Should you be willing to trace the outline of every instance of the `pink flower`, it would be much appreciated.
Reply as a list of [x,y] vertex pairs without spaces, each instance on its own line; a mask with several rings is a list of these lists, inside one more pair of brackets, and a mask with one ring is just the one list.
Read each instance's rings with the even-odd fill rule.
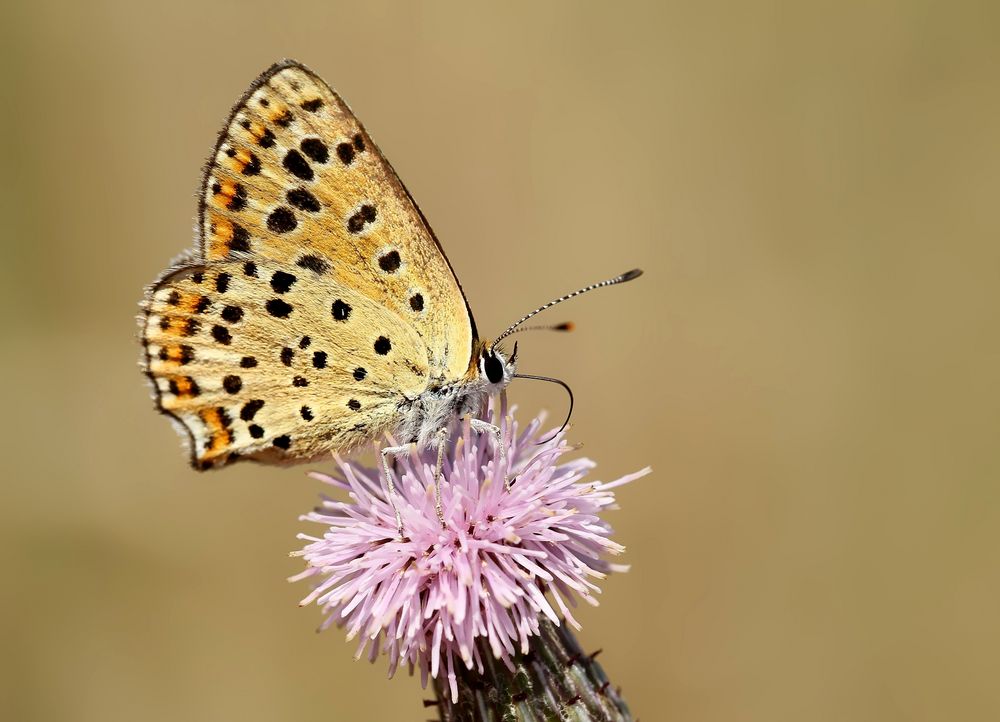
[[422,683],[445,672],[454,698],[456,694],[455,660],[482,671],[482,639],[494,656],[508,665],[516,651],[527,653],[530,638],[538,633],[540,614],[559,624],[561,616],[579,630],[570,610],[578,597],[596,606],[597,583],[611,571],[625,571],[627,566],[609,563],[603,556],[620,554],[625,548],[611,540],[611,528],[598,514],[616,506],[612,489],[647,474],[648,468],[608,483],[581,481],[596,464],[585,458],[560,463],[560,457],[571,449],[560,433],[539,444],[542,417],[535,418],[522,433],[508,415],[503,424],[513,485],[506,490],[492,435],[475,435],[466,420],[449,442],[443,470],[442,497],[445,529],[437,518],[434,495],[435,449],[429,449],[398,457],[396,489],[406,537],[400,542],[381,472],[335,457],[340,472],[333,476],[315,473],[311,476],[349,493],[350,502],[324,498],[320,507],[300,518],[324,526],[322,536],[298,535],[307,544],[295,555],[304,557],[308,567],[291,580],[309,579],[315,586],[301,604],[318,603],[326,616],[321,629],[337,624],[346,628],[348,640],[360,636],[356,659],[366,653],[372,662],[381,651],[389,656],[390,677],[402,662],[421,670]]

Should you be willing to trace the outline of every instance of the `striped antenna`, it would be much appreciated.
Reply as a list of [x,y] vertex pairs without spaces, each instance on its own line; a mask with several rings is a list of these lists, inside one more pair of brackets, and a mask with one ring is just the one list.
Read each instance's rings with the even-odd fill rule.
[[521,324],[545,310],[560,303],[593,290],[623,283],[639,277],[642,273],[641,269],[634,269],[612,278],[586,286],[577,290],[555,299],[545,304],[524,316],[507,329],[493,342],[491,349],[495,349],[499,342],[513,333]]
[[521,326],[512,331],[510,335],[530,331],[556,331],[569,332],[575,330],[575,324],[570,321],[549,325],[543,325]]

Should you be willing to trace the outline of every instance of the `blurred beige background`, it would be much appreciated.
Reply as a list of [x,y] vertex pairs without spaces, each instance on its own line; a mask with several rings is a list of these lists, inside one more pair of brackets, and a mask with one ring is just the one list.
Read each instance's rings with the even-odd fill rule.
[[[584,646],[604,649],[601,660],[642,721],[995,719],[1000,715],[998,602],[1000,366],[1000,49],[996,3],[571,3],[132,3],[20,2],[6,8],[0,50],[4,61],[2,211],[3,500],[0,504],[0,717],[6,720],[421,720],[427,717],[416,680],[384,681],[384,664],[354,663],[340,630],[314,636],[319,610],[295,606],[305,590],[282,581],[301,567],[286,556],[320,487],[300,472],[244,466],[205,476],[189,471],[172,428],[154,412],[138,364],[135,317],[142,288],[190,242],[199,169],[229,108],[256,74],[283,55],[304,60],[334,84],[365,122],[428,215],[464,284],[484,334],[552,295],[636,265],[648,272],[640,282],[575,301],[549,318],[578,322],[575,335],[522,337],[522,370],[565,377],[578,394],[574,433],[607,479],[651,463],[656,473],[621,492],[622,509],[611,516],[634,571],[606,581],[602,607],[582,611]],[[566,408],[558,389],[523,382],[511,394],[527,410]]]

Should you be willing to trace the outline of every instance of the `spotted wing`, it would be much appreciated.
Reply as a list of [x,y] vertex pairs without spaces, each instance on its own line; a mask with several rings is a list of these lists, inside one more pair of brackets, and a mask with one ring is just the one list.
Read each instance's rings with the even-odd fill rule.
[[428,370],[426,348],[413,327],[369,297],[319,272],[262,260],[255,262],[219,261],[204,269],[190,268],[166,277],[148,295],[144,333],[148,372],[154,384],[160,409],[176,418],[189,433],[193,465],[203,469],[242,458],[273,462],[309,460],[333,449],[349,449],[396,427],[400,407],[426,387]]
[[425,219],[391,167],[347,106],[326,83],[298,63],[287,61],[274,66],[257,79],[232,112],[207,167],[201,196],[200,227],[202,260],[211,263],[227,259],[260,258],[282,262],[294,273],[317,272],[362,294],[394,312],[412,326],[425,345],[432,376],[460,379],[469,368],[475,333],[474,322],[457,279]]

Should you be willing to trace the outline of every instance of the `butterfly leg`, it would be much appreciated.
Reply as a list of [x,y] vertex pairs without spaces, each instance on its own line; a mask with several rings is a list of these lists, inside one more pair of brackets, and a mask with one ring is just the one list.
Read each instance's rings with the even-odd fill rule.
[[437,450],[437,457],[434,477],[435,493],[435,507],[438,518],[442,528],[446,527],[443,511],[441,492],[441,481],[443,466],[445,446],[448,440],[448,428],[441,428],[436,432]]
[[382,462],[388,489],[388,500],[393,510],[397,526],[398,535],[400,539],[404,539],[403,525],[400,512],[396,504],[396,491],[392,476],[387,459],[390,454],[394,455],[406,453],[411,449],[409,445],[390,447],[383,448],[381,452]]
[[511,486],[511,480],[509,476],[506,455],[506,451],[501,428],[490,423],[477,418],[472,418],[470,421],[471,428],[478,433],[489,433],[494,436],[499,454],[501,467],[504,469],[504,481],[505,487],[508,491]]

